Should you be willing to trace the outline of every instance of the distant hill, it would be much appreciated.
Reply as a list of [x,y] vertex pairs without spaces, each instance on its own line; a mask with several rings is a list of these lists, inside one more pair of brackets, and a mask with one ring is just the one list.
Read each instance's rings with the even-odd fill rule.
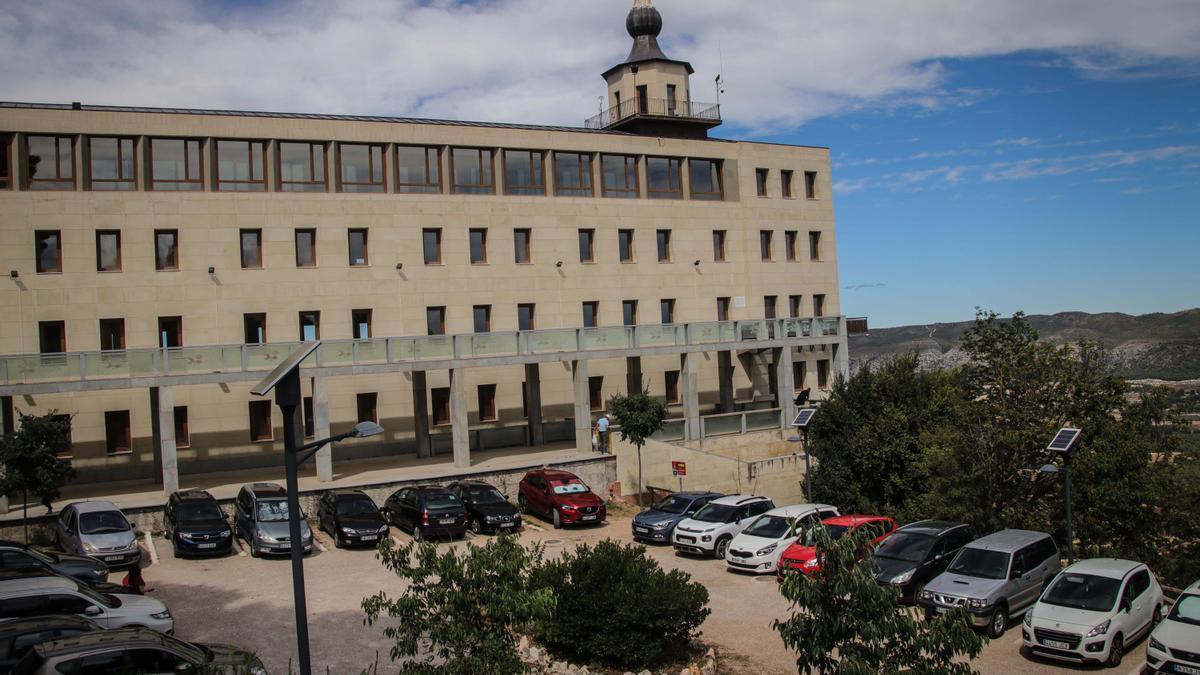
[[[1186,380],[1200,378],[1200,308],[1168,314],[1158,313],[1135,316],[1118,313],[1089,314],[1080,312],[1067,312],[1051,315],[1032,315],[1028,318],[1043,340],[1059,344],[1090,338],[1102,341],[1123,374],[1132,379]],[[957,348],[961,336],[975,321],[871,329],[869,336],[850,337],[850,353],[852,369],[872,360],[917,351],[923,366],[931,368],[950,367],[964,363],[965,355]]]

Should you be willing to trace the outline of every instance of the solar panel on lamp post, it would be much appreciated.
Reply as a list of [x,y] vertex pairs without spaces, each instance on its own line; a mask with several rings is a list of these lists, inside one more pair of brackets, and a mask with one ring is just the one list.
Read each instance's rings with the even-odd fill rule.
[[[1071,495],[1070,467],[1073,447],[1081,434],[1081,429],[1069,427],[1064,427],[1057,432],[1046,449],[1060,454],[1063,458],[1063,465],[1061,471],[1063,475],[1064,497],[1066,516],[1066,535],[1068,551],[1068,561],[1073,564],[1075,558]],[[1056,473],[1060,471],[1054,465],[1046,464],[1038,470],[1044,473]]]
[[811,421],[816,412],[816,408],[804,408],[799,410],[792,423],[800,432],[802,437],[795,437],[789,438],[789,440],[802,441],[802,447],[804,452],[805,466],[805,488],[807,502],[812,504],[811,462],[807,439],[808,435],[808,428]]

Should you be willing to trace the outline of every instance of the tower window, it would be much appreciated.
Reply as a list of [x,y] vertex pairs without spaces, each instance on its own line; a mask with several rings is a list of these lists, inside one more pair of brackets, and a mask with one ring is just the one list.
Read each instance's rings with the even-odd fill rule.
[[90,137],[87,144],[88,148],[90,173],[89,179],[90,189],[96,191],[121,190],[136,190],[136,157],[133,138],[114,138]]
[[515,195],[545,195],[544,164],[544,154],[536,151],[504,150],[505,172],[505,193]]
[[383,145],[375,144],[343,144],[338,144],[339,166],[339,191],[349,193],[379,193],[385,191],[383,155]]
[[75,170],[73,137],[68,136],[28,136],[26,141],[28,148],[27,166],[28,174],[28,190],[73,190],[75,186],[74,176]]
[[453,148],[451,152],[451,159],[454,193],[481,194],[491,194],[495,192],[493,173],[493,158],[491,149],[465,148]]
[[326,149],[323,143],[287,142],[278,142],[279,180],[281,192],[327,192],[326,171]]
[[601,155],[602,185],[602,196],[607,197],[637,198],[640,194],[638,179],[637,159],[631,155]]
[[186,139],[152,138],[149,142],[151,169],[151,189],[161,191],[198,191],[203,189],[202,178],[202,156],[199,140]]
[[591,156],[587,154],[554,152],[553,157],[555,172],[555,194],[562,196],[593,196],[593,187],[591,163]]
[[439,152],[437,148],[429,147],[397,146],[396,150],[398,167],[397,174],[398,193],[441,193]]
[[689,165],[691,198],[697,200],[721,200],[723,196],[721,165],[720,161],[705,159],[689,159]]
[[651,199],[681,199],[683,195],[681,181],[681,160],[677,158],[647,157],[648,195]]
[[265,168],[265,143],[260,141],[247,141],[219,140],[216,143],[217,153],[217,189],[224,191],[266,191]]

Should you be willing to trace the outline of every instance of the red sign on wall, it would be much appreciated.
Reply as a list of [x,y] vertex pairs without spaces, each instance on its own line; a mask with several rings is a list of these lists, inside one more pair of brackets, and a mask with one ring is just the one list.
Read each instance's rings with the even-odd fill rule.
[[686,476],[686,463],[682,461],[672,461],[672,465],[673,475],[677,477],[682,476]]

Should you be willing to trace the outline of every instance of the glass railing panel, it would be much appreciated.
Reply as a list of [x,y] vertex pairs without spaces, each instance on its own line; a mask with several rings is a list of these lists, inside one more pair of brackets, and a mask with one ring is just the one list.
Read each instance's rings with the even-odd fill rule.
[[460,357],[471,356],[488,356],[511,355],[517,354],[517,333],[490,333],[488,334],[478,334],[459,337],[467,339],[461,341],[467,346],[465,351],[460,344]]
[[8,361],[8,376],[10,384],[29,383],[34,382],[79,379],[79,367],[80,362],[78,354],[59,354],[55,355],[34,355],[10,357]]
[[549,353],[554,352],[577,351],[576,331],[572,329],[556,330],[558,329],[526,332],[521,333],[520,337],[529,353]]
[[271,343],[267,344],[261,344],[245,345],[246,359],[246,366],[248,370],[269,370],[274,368],[287,358],[300,343]]
[[751,321],[741,321],[737,322],[737,340],[755,340],[762,339],[767,336],[764,327],[764,322],[755,320]]
[[599,328],[588,328],[579,330],[580,350],[586,350],[627,348],[632,346],[631,329],[627,327],[601,327]]
[[681,338],[684,326],[680,325],[648,325],[637,327],[637,345],[644,347],[667,346],[683,345]]
[[222,347],[185,347],[165,350],[165,354],[160,354],[159,364],[160,372],[164,370],[170,374],[184,374],[221,372],[225,370],[223,359]]
[[386,339],[370,339],[366,340],[359,340],[354,343],[357,354],[355,361],[356,364],[383,363],[387,362],[387,354]]
[[721,324],[718,322],[699,322],[697,323],[688,324],[687,328],[689,332],[689,340],[691,344],[700,344],[717,342],[721,340]]
[[129,353],[124,351],[110,351],[112,352],[89,353],[85,354],[84,371],[86,379],[96,379],[130,377],[130,362]]
[[352,365],[354,362],[354,341],[335,341],[323,342],[318,349],[317,355],[319,363],[323,367],[331,367]]
[[719,322],[719,336],[718,340],[723,342],[734,341],[738,340],[737,323],[733,321],[725,321],[723,322]]
[[450,359],[454,357],[452,336],[439,335],[413,339],[413,360],[444,359]]
[[665,442],[676,441],[685,439],[685,421],[681,419],[677,420],[668,420],[664,421],[662,429],[650,436],[652,439]]
[[756,430],[775,429],[780,428],[780,409],[769,409],[767,410],[751,411],[744,413],[746,422],[745,424],[747,431]]
[[819,324],[820,335],[825,336],[829,336],[838,335],[840,322],[838,318],[834,317],[835,318],[820,318],[817,320]]
[[391,346],[391,356],[392,362],[408,362],[416,360],[416,338],[390,338],[389,342]]
[[742,416],[739,414],[723,415],[704,417],[702,419],[704,437],[727,434],[736,434],[741,433],[742,427]]

